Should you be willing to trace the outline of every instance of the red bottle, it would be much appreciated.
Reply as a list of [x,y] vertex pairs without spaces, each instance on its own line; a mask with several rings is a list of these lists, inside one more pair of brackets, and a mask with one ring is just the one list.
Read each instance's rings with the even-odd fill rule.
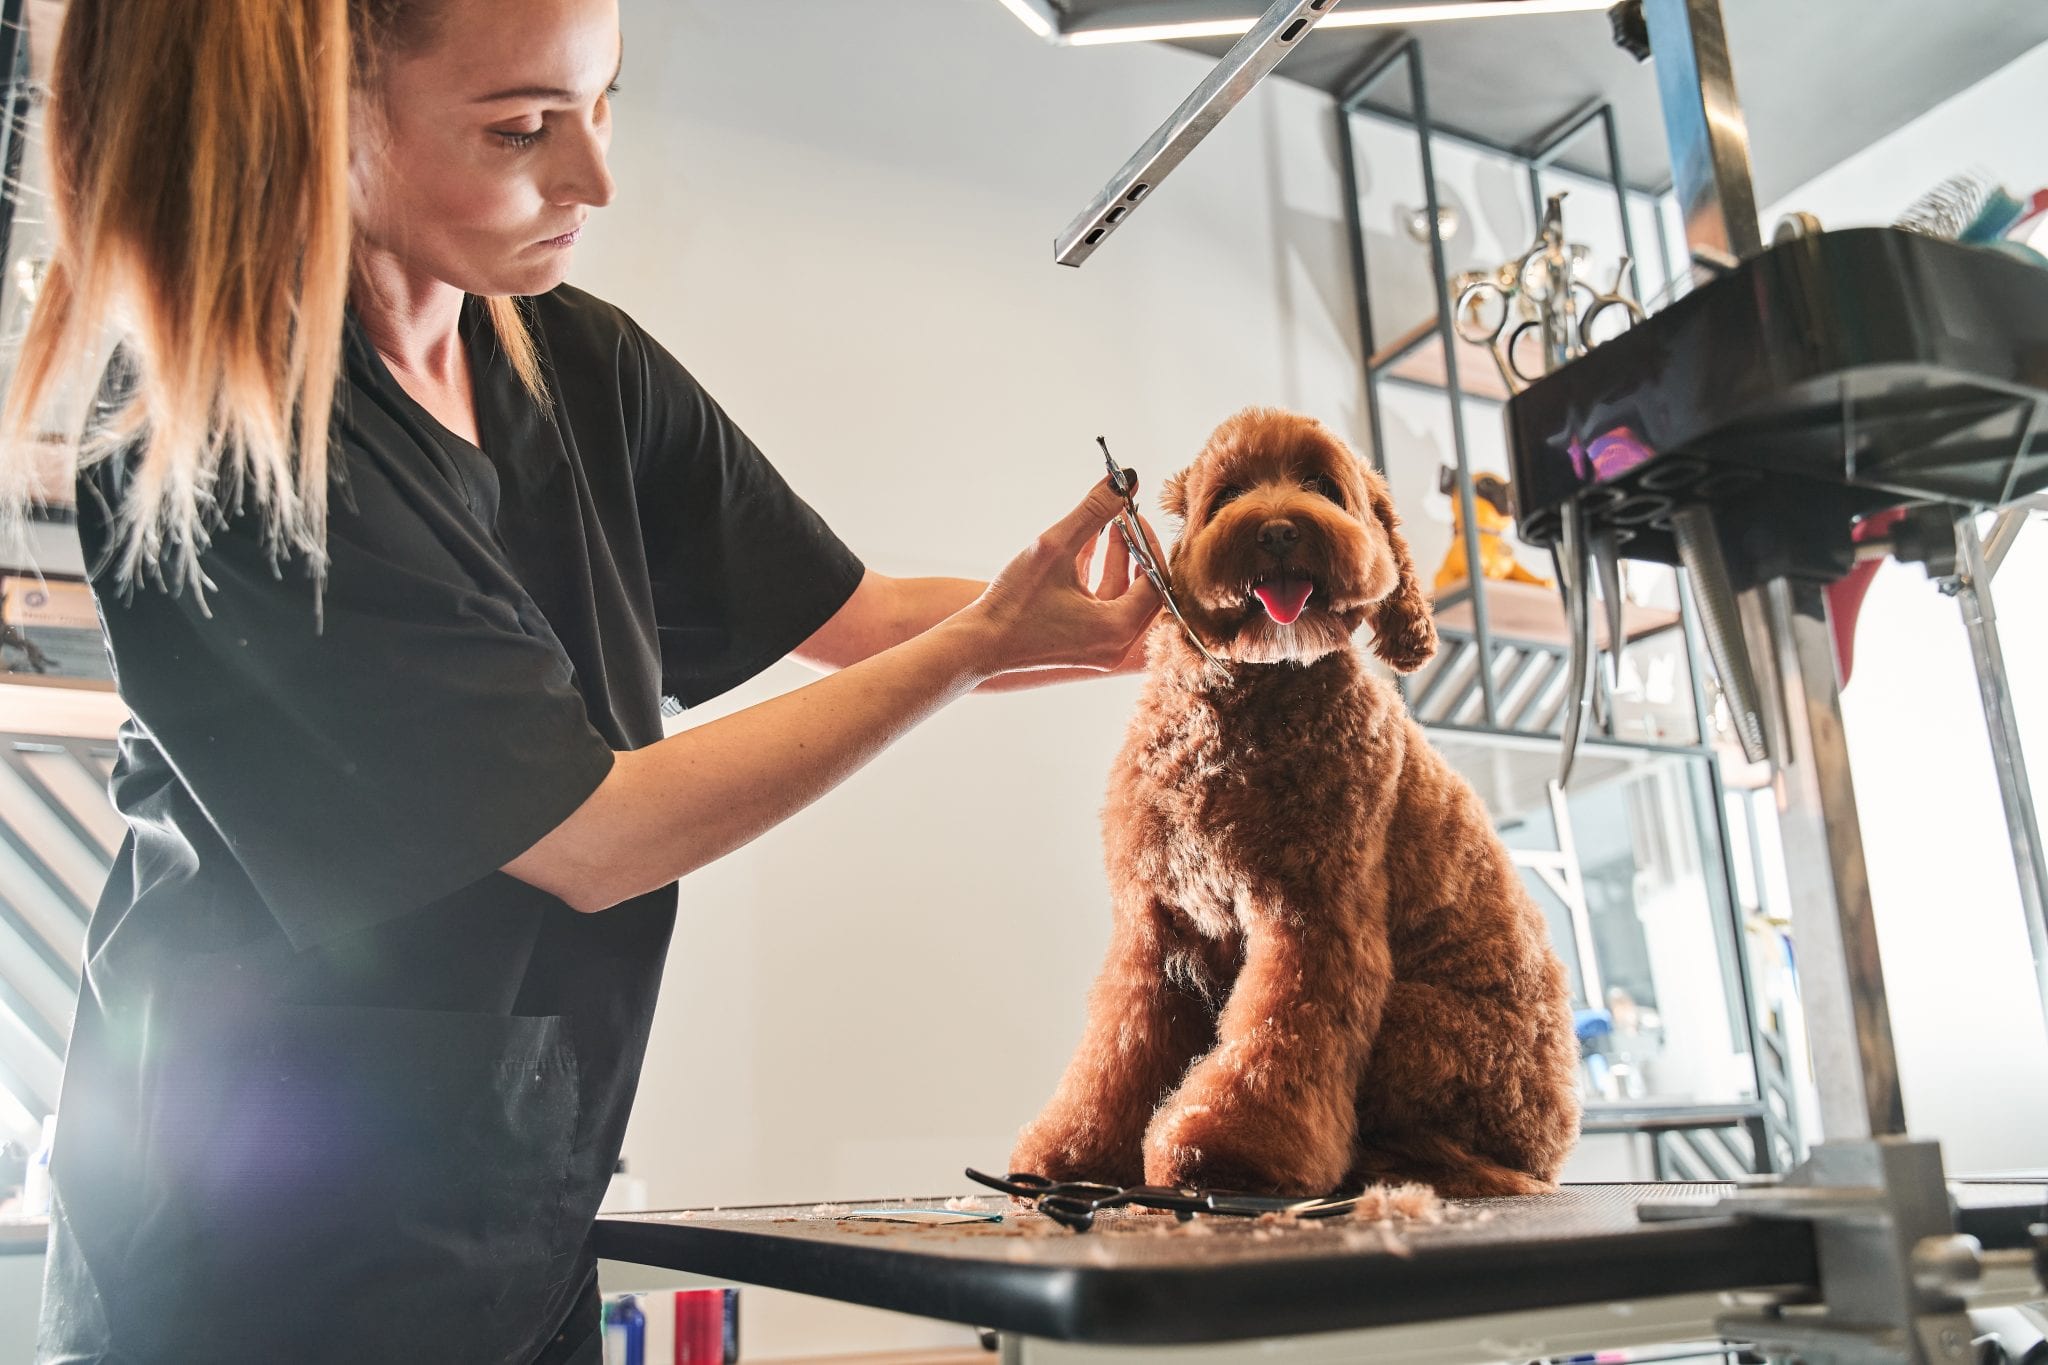
[[737,1358],[736,1289],[709,1289],[677,1292],[675,1298],[674,1365],[731,1365]]

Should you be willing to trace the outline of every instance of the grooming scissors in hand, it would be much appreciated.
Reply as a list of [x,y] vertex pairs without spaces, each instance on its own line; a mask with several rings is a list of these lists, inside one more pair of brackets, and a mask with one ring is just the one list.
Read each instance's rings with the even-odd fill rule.
[[1171,589],[1163,566],[1153,552],[1139,516],[1135,500],[1137,477],[1135,470],[1119,465],[1109,450],[1105,438],[1098,436],[1098,443],[1104,455],[1112,490],[1125,502],[1125,511],[1115,518],[1131,557],[1156,589],[1166,607],[1204,660],[1227,679],[1229,670],[1203,643],[1181,612]]

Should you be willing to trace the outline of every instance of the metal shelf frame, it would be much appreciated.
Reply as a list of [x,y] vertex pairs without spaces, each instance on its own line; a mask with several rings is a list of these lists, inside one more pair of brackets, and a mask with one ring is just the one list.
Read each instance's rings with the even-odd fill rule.
[[[1334,115],[1357,322],[1363,359],[1363,392],[1373,464],[1384,476],[1386,453],[1379,386],[1387,382],[1433,389],[1447,398],[1464,553],[1468,568],[1482,562],[1465,408],[1469,396],[1459,379],[1459,353],[1441,222],[1434,145],[1441,139],[1523,165],[1533,222],[1542,220],[1545,175],[1573,145],[1596,130],[1604,147],[1634,294],[1642,299],[1641,259],[1629,210],[1632,197],[1651,193],[1627,182],[1613,110],[1606,102],[1591,102],[1517,148],[1435,124],[1431,117],[1423,49],[1417,36],[1390,39],[1362,62],[1335,98]],[[1723,775],[1714,747],[1708,659],[1691,586],[1679,572],[1679,629],[1683,636],[1697,743],[1690,745],[1642,743],[1614,736],[1611,709],[1605,734],[1592,734],[1593,743],[1697,757],[1706,774],[1706,824],[1715,843],[1717,934],[1733,971],[1759,1113],[1752,1172],[1775,1172],[1803,1150],[1795,1112],[1769,1103],[1769,1095],[1790,1093],[1787,1077],[1766,1072],[1788,1059],[1784,1041],[1768,1035],[1759,1016],[1742,927]],[[1546,682],[1530,674],[1562,667],[1567,652],[1549,644],[1502,637],[1495,632],[1482,586],[1468,576],[1471,630],[1443,630],[1439,663],[1414,686],[1399,680],[1412,713],[1429,731],[1478,737],[1555,738],[1558,708],[1544,705]],[[1417,138],[1436,311],[1434,326],[1382,355],[1376,338],[1353,120],[1360,115],[1412,128]],[[1432,340],[1443,352],[1445,382],[1442,388],[1389,371]],[[1406,76],[1408,113],[1372,101],[1371,95],[1399,72]],[[1670,272],[1669,242],[1662,212],[1653,215],[1660,263]],[[1657,1149],[1657,1165],[1684,1153],[1663,1151],[1665,1142],[1685,1143],[1675,1131],[1660,1135],[1645,1127]],[[1480,705],[1477,718],[1464,720],[1475,688]],[[1457,686],[1469,663],[1471,677]]]

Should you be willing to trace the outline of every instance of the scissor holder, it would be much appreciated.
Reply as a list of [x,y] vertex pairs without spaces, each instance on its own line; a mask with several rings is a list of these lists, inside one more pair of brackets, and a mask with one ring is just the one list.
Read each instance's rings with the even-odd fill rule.
[[1713,508],[1736,589],[1786,575],[1831,581],[1852,567],[1852,521],[1872,511],[1915,501],[1993,508],[2048,485],[2048,273],[2007,256],[1891,228],[1822,233],[1778,245],[1536,383],[1508,403],[1507,419],[1524,540],[1559,545],[1566,514],[1577,507],[1590,528],[1612,527],[1629,557],[1680,564],[1674,516],[1684,506]]
[[[1853,567],[1857,519],[1893,507],[1931,508],[1953,520],[1964,589],[1988,612],[1988,578],[1975,518],[2048,486],[2048,272],[2000,254],[1883,228],[1802,236],[1754,256],[1633,329],[1536,382],[1509,403],[1506,419],[1525,539],[1560,551],[1573,619],[1584,620],[1594,546],[1687,569],[1737,729],[1774,767],[1824,1131],[1830,1136],[1786,1182],[1706,1201],[1651,1201],[1638,1212],[1650,1219],[1739,1215],[1812,1224],[1819,1252],[1820,1310],[1797,1314],[1778,1301],[1724,1317],[1720,1332],[1808,1362],[1968,1362],[1974,1355],[1960,1291],[1985,1270],[1986,1256],[1956,1229],[1937,1144],[1908,1137],[1841,721],[1827,586]],[[2014,833],[2022,887],[2039,953],[2039,841],[2028,807]],[[2003,698],[2002,669],[1986,673],[1987,702]]]

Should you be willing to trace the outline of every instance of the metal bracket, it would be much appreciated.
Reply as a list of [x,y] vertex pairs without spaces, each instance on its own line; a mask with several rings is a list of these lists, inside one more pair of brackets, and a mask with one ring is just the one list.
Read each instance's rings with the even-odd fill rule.
[[1753,1341],[1764,1354],[1819,1365],[1969,1365],[1974,1360],[1971,1326],[1960,1294],[1981,1273],[1983,1261],[1974,1239],[1956,1234],[1938,1143],[1904,1138],[1820,1144],[1782,1184],[1744,1188],[1717,1200],[1647,1203],[1638,1213],[1646,1221],[1735,1216],[1800,1220],[1814,1225],[1820,1276],[1820,1306],[1812,1308],[1786,1300],[1763,1303],[1760,1312],[1729,1315],[1716,1324],[1724,1338]]

